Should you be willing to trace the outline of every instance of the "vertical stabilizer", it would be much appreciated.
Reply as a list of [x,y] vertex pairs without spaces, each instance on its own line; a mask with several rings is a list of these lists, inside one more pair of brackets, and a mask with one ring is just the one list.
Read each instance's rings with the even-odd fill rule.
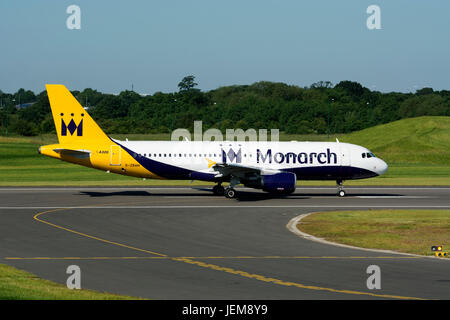
[[110,141],[109,137],[105,134],[81,105],[64,85],[47,84],[46,87],[59,142],[61,144],[95,143],[100,142]]

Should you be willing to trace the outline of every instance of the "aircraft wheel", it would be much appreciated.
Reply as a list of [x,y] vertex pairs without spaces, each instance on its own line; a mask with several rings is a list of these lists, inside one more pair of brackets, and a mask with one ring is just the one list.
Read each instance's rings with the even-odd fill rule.
[[346,194],[344,190],[339,190],[338,195],[340,197],[344,197]]
[[223,186],[217,185],[213,187],[213,193],[216,195],[224,195],[225,190]]
[[236,191],[232,188],[229,188],[225,189],[225,197],[228,198],[235,198],[236,194]]

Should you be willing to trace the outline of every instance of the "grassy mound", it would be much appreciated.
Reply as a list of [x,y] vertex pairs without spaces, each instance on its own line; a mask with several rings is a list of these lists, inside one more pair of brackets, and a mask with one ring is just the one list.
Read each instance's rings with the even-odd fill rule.
[[401,120],[367,129],[349,134],[342,137],[342,141],[348,142],[368,147],[372,151],[377,155],[385,160],[389,164],[425,164],[450,165],[450,117],[446,117],[426,116]]

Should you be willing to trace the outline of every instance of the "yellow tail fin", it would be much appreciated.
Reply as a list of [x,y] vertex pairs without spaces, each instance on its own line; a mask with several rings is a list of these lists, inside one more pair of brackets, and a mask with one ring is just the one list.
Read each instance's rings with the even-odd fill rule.
[[110,141],[109,137],[105,134],[86,111],[79,103],[64,85],[47,84],[46,87],[59,142],[61,144],[76,144],[82,142],[87,142],[92,143]]

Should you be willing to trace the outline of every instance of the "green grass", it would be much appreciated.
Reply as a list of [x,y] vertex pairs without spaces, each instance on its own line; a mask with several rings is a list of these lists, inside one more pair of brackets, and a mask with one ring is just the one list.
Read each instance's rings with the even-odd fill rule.
[[90,290],[80,289],[82,290],[69,290],[66,286],[49,281],[41,279],[30,273],[5,265],[0,264],[0,300],[45,300],[50,299],[55,300],[125,300],[138,299],[132,297],[102,293]]
[[[345,135],[337,135],[340,141],[358,144],[368,148],[389,164],[388,174],[376,178],[352,181],[347,181],[344,185],[389,185],[393,186],[410,185],[438,186],[450,185],[450,117],[420,117],[397,121]],[[74,186],[78,185],[89,186],[141,186],[164,185],[191,185],[191,181],[145,180],[113,174],[108,174],[102,171],[83,167],[38,155],[37,150],[40,145],[57,143],[56,135],[47,134],[36,137],[0,137],[0,186],[36,186],[41,185],[52,186]],[[165,140],[169,139],[168,134],[144,134],[116,135],[111,137],[122,140]],[[293,140],[302,141],[327,141],[327,135],[289,135],[281,133],[280,140],[285,141]],[[313,181],[299,181],[297,185],[335,185],[335,182]],[[195,181],[192,185],[210,185],[210,183]],[[336,137],[329,137],[332,142]]]
[[343,137],[344,141],[360,145],[367,146],[376,154],[382,158],[389,164],[430,164],[450,166],[450,117],[439,116],[426,116],[401,120],[352,133]]
[[442,245],[444,249],[450,251],[450,210],[370,210],[368,211],[339,211],[315,213],[301,220],[297,227],[301,231],[330,241],[364,248],[383,249],[423,255],[432,255],[431,246],[436,245]]

